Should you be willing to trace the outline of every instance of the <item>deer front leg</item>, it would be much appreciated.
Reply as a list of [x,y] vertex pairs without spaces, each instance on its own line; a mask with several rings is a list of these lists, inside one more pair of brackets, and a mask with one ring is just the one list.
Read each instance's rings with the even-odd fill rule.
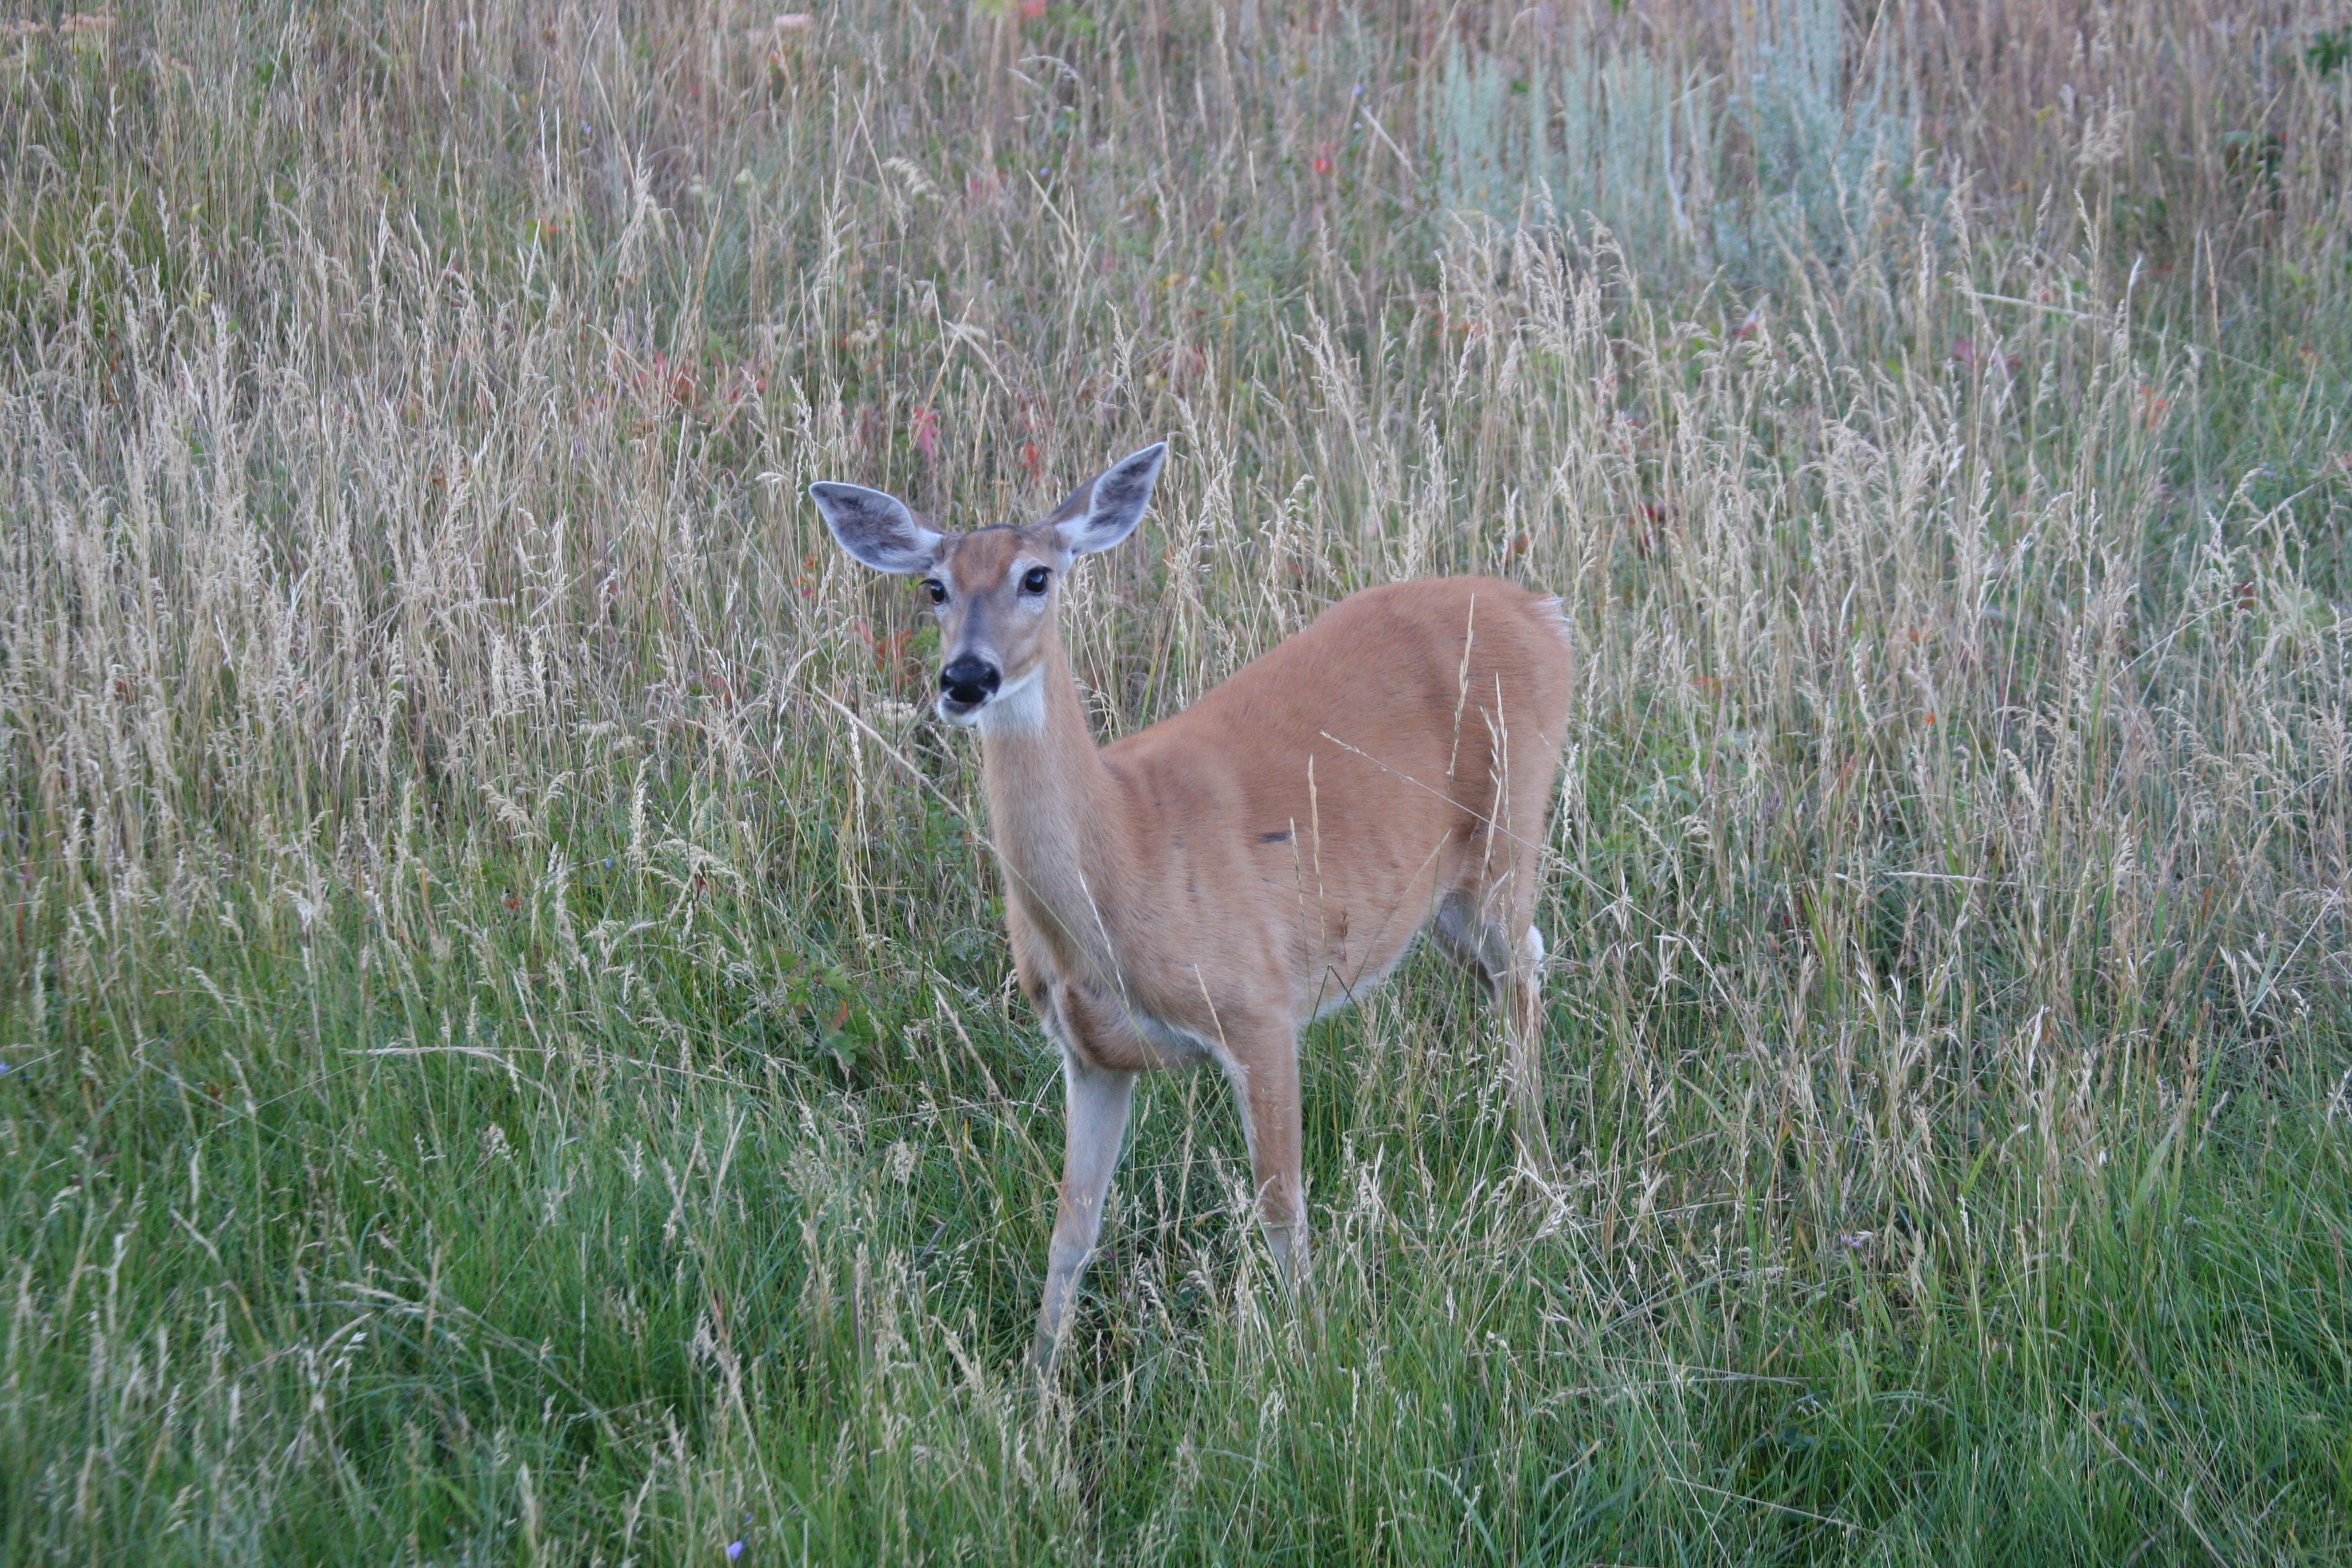
[[1305,1286],[1309,1260],[1309,1231],[1304,1197],[1301,1152],[1302,1117],[1296,1030],[1286,1021],[1243,1030],[1227,1037],[1222,1062],[1237,1099],[1246,1133],[1261,1225],[1285,1287],[1296,1289]]
[[1095,1067],[1066,1046],[1064,1052],[1066,1112],[1065,1164],[1033,1359],[1041,1371],[1050,1370],[1057,1357],[1069,1304],[1098,1237],[1104,1202],[1119,1154],[1138,1073]]

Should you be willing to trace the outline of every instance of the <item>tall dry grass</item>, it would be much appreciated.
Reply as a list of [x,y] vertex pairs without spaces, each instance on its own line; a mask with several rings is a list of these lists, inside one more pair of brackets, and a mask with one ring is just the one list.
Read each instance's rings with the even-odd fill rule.
[[[2347,727],[2343,154],[2351,76],[2309,58],[2318,12],[2147,3],[2101,11],[1184,6],[845,7],[791,24],[744,6],[152,9],[12,25],[0,60],[0,791],[12,889],[0,939],[10,1324],[0,1364],[1,1535],[12,1557],[704,1560],[738,1539],[767,1558],[1377,1556],[2327,1556],[2344,1542]],[[1558,1184],[1513,1167],[1486,1026],[1430,971],[1311,1038],[1308,1144],[1328,1261],[1319,1331],[1263,1293],[1225,1110],[1198,1085],[1153,1087],[1064,1402],[1037,1416],[1010,1374],[1055,1163],[1047,1062],[1004,985],[970,753],[920,718],[929,636],[905,595],[841,561],[800,493],[816,477],[882,484],[963,526],[1039,511],[1105,458],[1165,434],[1178,448],[1146,532],[1073,581],[1067,634],[1105,734],[1175,710],[1355,585],[1442,571],[1497,571],[1563,595],[1584,669],[1547,912]]]

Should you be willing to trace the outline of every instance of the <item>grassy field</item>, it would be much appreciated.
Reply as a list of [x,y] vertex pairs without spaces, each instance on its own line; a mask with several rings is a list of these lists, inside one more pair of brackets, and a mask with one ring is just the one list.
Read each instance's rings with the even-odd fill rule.
[[[842,2],[803,19],[727,2],[153,5],[91,14],[20,6],[0,28],[0,1552],[6,1563],[2337,1563],[2352,1545],[2352,17],[2308,4],[1601,5]],[[1307,1037],[1306,1136],[1319,1272],[1310,1315],[1273,1287],[1223,1085],[1150,1081],[1059,1384],[1042,1398],[1020,1373],[1060,1161],[1056,1068],[1009,978],[970,743],[922,712],[933,642],[912,594],[835,552],[802,489],[820,477],[886,486],[962,527],[1036,515],[1106,459],[1165,436],[1175,452],[1142,532],[1070,583],[1071,647],[1106,737],[1173,711],[1354,586],[1459,569],[1498,572],[1563,595],[1582,669],[1546,897],[1551,1180],[1515,1158],[1496,1021],[1434,961]]]

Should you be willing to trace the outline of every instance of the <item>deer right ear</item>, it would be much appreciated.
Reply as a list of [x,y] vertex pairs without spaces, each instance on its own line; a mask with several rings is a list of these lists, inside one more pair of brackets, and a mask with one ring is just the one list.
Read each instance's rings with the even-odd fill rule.
[[886,492],[845,483],[820,482],[810,485],[809,492],[839,545],[860,563],[883,573],[899,575],[919,574],[931,569],[943,536],[923,525],[904,503]]
[[1169,449],[1164,440],[1128,456],[1077,489],[1050,519],[1065,548],[1074,556],[1108,550],[1128,537],[1140,521]]

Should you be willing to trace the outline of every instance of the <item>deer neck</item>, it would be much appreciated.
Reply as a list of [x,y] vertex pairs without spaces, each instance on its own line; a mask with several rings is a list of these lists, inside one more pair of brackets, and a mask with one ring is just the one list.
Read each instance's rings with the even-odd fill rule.
[[1007,897],[1016,901],[1040,936],[1065,963],[1076,958],[1105,978],[1116,970],[1109,949],[1112,905],[1125,870],[1120,847],[1121,805],[1114,780],[1098,755],[1066,654],[1057,640],[1024,688],[990,705],[981,721],[983,779],[994,845],[1007,874]]

